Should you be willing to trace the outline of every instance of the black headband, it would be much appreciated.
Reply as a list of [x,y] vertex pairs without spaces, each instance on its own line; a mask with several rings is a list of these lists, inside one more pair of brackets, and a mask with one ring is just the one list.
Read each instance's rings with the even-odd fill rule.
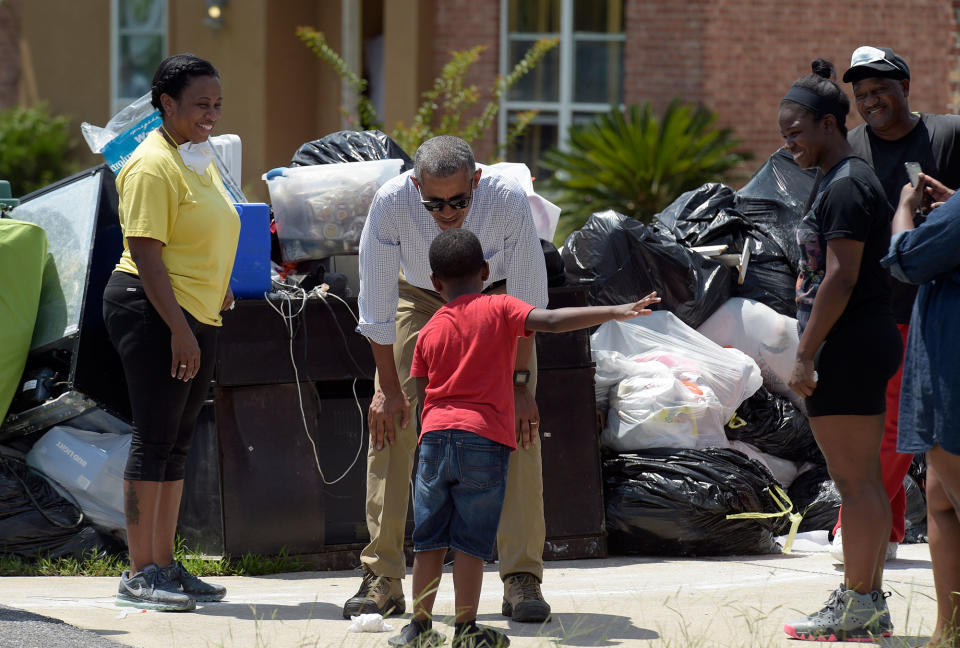
[[782,101],[789,101],[803,106],[811,110],[818,115],[831,114],[835,116],[841,126],[845,124],[845,112],[839,101],[826,97],[820,95],[810,89],[798,86],[791,86]]

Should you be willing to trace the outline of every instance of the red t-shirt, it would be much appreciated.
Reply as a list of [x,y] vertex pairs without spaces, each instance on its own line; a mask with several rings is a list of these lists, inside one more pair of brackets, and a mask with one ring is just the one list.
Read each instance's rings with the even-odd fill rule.
[[453,429],[468,431],[515,449],[516,439],[514,412],[513,375],[516,359],[517,338],[531,334],[525,328],[526,318],[534,307],[508,294],[486,295],[477,293],[459,297],[440,308],[419,332],[410,373],[411,377],[427,377],[429,382],[423,406],[421,435],[431,431]]

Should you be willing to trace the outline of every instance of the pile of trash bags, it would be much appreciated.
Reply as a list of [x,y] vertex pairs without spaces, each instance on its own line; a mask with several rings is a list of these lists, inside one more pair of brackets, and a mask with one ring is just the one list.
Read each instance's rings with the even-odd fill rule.
[[[799,519],[799,531],[835,528],[841,500],[812,434],[801,398],[787,387],[798,343],[794,294],[800,253],[794,233],[817,180],[813,172],[801,170],[782,149],[769,158],[740,191],[712,182],[680,196],[648,225],[611,211],[594,214],[584,227],[569,236],[561,250],[569,283],[589,286],[589,301],[596,305],[628,303],[657,289],[663,310],[644,318],[603,324],[591,336],[598,410],[605,421],[602,433],[607,524],[611,550],[629,553],[698,555],[777,552],[774,536],[784,534]],[[925,535],[923,488],[918,469],[904,481],[908,494],[908,540]],[[716,246],[725,246],[726,259],[717,256]]]

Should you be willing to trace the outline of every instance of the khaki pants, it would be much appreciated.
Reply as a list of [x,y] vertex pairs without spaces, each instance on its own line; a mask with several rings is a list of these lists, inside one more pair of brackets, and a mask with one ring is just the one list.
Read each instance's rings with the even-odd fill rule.
[[[416,396],[415,381],[409,375],[418,332],[444,301],[435,293],[409,285],[401,278],[396,326],[397,332],[394,354],[402,387],[411,405],[411,416],[407,426],[400,428],[399,417],[395,421],[395,441],[393,445],[386,444],[382,450],[369,448],[366,502],[366,519],[371,540],[361,553],[361,562],[377,575],[403,579],[406,565],[403,550],[405,523],[407,514],[414,454],[417,445]],[[527,450],[520,447],[511,454],[504,506],[498,532],[498,551],[501,578],[515,572],[529,572],[542,581],[543,570],[542,555],[545,538],[541,454],[539,441]],[[530,363],[531,379],[529,388],[535,395],[537,372],[535,348]],[[505,292],[502,286],[488,292]]]

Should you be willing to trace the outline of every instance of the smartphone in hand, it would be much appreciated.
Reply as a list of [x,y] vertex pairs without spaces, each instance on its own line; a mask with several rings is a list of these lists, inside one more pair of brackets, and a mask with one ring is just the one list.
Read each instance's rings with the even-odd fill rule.
[[913,187],[917,186],[919,182],[919,175],[922,170],[920,164],[917,162],[905,162],[904,165],[910,182]]

